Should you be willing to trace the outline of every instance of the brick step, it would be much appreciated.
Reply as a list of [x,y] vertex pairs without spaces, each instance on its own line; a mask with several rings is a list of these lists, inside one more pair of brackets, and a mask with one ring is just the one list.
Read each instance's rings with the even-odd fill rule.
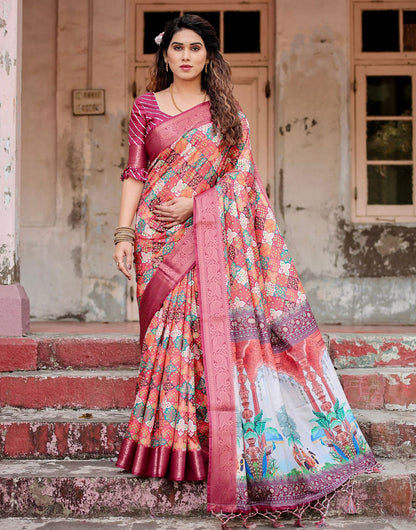
[[95,410],[91,411],[63,409],[58,411],[54,409],[46,409],[40,410],[5,407],[0,411],[0,458],[96,458],[113,456],[118,453],[122,441],[125,435],[127,424],[130,414],[130,409],[108,410]]
[[0,372],[5,372],[19,370],[58,369],[72,368],[76,369],[91,368],[110,368],[133,367],[138,366],[140,354],[138,335],[127,335],[114,334],[114,335],[48,336],[34,336],[22,338],[0,338]]
[[[75,458],[79,459],[108,457],[117,454],[121,443],[125,435],[127,423],[130,415],[130,409],[116,410],[95,410],[91,412],[83,410],[53,409],[36,410],[5,407],[0,413],[0,458]],[[405,411],[367,410],[353,410],[365,436],[377,457],[395,458],[416,456],[416,418],[414,413]]]
[[[1,530],[29,530],[50,529],[71,530],[78,529],[113,530],[117,529],[132,530],[219,530],[220,526],[218,521],[214,516],[208,515],[177,517],[162,516],[123,517],[107,517],[103,519],[94,518],[87,521],[83,519],[79,520],[63,518],[8,518],[1,521]],[[326,528],[342,530],[415,530],[415,523],[412,519],[397,517],[370,517],[353,515],[353,516],[328,518]],[[255,522],[257,530],[269,530],[273,527],[264,518],[256,517]],[[314,522],[306,518],[303,523],[305,528],[317,530]],[[228,524],[229,528],[242,528],[241,522],[233,521]],[[285,521],[285,528],[293,528],[293,521]]]
[[[116,468],[114,462],[101,460],[75,461],[32,461],[4,460],[0,469],[0,517],[14,517],[60,516],[79,518],[158,515],[179,516],[206,515],[206,484],[202,482],[171,482],[164,479],[139,479]],[[380,473],[365,474],[358,476],[355,488],[355,498],[359,515],[387,515],[407,517],[413,516],[412,502],[414,491],[412,483],[416,478],[416,460],[410,459],[404,463],[397,460],[384,461],[385,469]],[[347,496],[339,493],[331,509],[330,515],[342,514],[347,504]]]
[[354,409],[353,411],[365,437],[377,458],[403,458],[416,457],[416,414],[411,411],[366,410]]
[[329,352],[334,364],[338,368],[352,368],[354,367],[363,368],[383,366],[416,366],[416,334],[409,334],[405,335],[395,334],[383,334],[379,333],[371,334],[349,333],[324,333],[324,337],[327,343]]
[[[0,371],[31,370],[50,368],[63,369],[70,367],[75,369],[90,368],[116,368],[137,366],[139,359],[139,334],[122,335],[118,334],[81,335],[37,334],[22,338],[0,338]],[[416,334],[348,333],[323,333],[334,363],[339,368],[389,366],[416,366]]]
[[125,370],[108,371],[102,370],[72,370],[60,371],[50,370],[27,372],[16,372],[4,374],[0,374],[0,406],[8,406],[41,409],[46,407],[61,408],[73,408],[77,409],[86,408],[97,409],[128,408],[133,406],[137,377],[137,370]]
[[352,408],[369,409],[410,410],[416,410],[416,368],[408,367],[378,367],[376,372],[374,368],[351,368],[336,370],[339,376],[346,395]]
[[[4,373],[0,374],[0,406],[9,406],[40,409],[45,407],[62,408],[90,408],[94,409],[127,408],[133,405],[137,378],[137,369],[108,370],[45,370],[41,371]],[[338,374],[352,408],[400,410],[416,410],[416,368],[382,367],[375,372],[373,368],[338,369]]]

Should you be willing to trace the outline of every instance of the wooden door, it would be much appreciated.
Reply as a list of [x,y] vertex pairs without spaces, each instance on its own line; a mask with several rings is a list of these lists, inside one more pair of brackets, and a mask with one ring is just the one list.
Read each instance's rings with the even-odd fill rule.
[[270,177],[268,163],[269,165],[269,143],[268,134],[269,126],[268,122],[269,112],[269,100],[266,96],[266,89],[268,78],[267,67],[233,67],[232,76],[234,87],[234,93],[242,108],[250,124],[250,134],[252,147],[256,164],[264,184],[267,186]]

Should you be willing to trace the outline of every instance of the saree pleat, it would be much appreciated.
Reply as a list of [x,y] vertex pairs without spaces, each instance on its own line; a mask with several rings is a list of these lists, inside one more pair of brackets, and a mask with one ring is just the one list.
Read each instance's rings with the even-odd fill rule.
[[[209,122],[206,105],[193,110],[196,126],[191,128],[191,114],[164,125],[159,139],[155,128],[152,137],[153,149],[160,141],[160,153],[153,161],[138,210],[135,257],[141,326],[142,357],[139,369],[137,396],[117,465],[141,476],[165,476],[174,480],[208,480],[208,509],[215,513],[240,514],[243,518],[261,511],[274,521],[286,509],[300,517],[306,507],[330,494],[357,474],[377,470],[377,463],[357,423],[335,372],[294,265],[279,229],[253,161],[247,122],[242,114],[244,137],[239,145],[229,148]],[[194,197],[194,216],[182,225],[166,231],[153,214],[153,207],[176,196]],[[321,502],[317,508],[323,519],[328,505]],[[171,142],[176,122],[178,126],[177,140],[167,146],[165,140]]]
[[166,299],[162,307],[154,316],[147,330],[139,369],[138,390],[129,425],[129,438],[124,443],[126,452],[135,455],[129,460],[124,454],[124,461],[120,467],[129,468],[135,475],[154,477],[167,477],[173,480],[202,480],[206,478],[208,426],[204,376],[199,332],[194,271],[192,270],[175,288]]

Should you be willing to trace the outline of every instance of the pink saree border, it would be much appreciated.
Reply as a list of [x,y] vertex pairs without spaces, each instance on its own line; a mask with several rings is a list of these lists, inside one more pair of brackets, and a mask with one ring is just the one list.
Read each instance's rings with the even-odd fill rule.
[[186,230],[182,238],[176,242],[172,251],[166,256],[153,274],[151,279],[145,289],[140,302],[140,346],[142,347],[146,331],[154,315],[162,306],[164,301],[169,293],[180,281],[195,265],[194,231],[192,227]]
[[233,359],[230,330],[228,297],[224,259],[223,240],[219,206],[215,187],[195,197],[194,210],[194,221],[196,241],[197,267],[199,282],[199,298],[200,318],[204,365],[206,381],[209,421],[209,426],[208,508],[209,511],[235,511],[237,502],[236,459],[236,424],[233,376]]
[[212,121],[209,102],[204,102],[190,109],[172,117],[162,122],[150,131],[146,139],[146,150],[148,154],[150,163],[165,149],[177,141],[183,134],[189,130],[195,129]]
[[116,466],[130,472],[134,475],[142,477],[166,477],[170,480],[179,481],[198,481],[205,480],[207,475],[206,471],[208,454],[206,450],[202,449],[198,451],[189,451],[175,450],[169,447],[162,446],[152,447],[143,446],[132,440],[125,438],[122,443]]

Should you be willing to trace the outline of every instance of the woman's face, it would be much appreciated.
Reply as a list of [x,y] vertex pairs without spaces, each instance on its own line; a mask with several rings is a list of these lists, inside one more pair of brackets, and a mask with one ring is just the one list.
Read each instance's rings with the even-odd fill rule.
[[165,59],[169,65],[175,80],[175,77],[185,80],[193,80],[201,75],[202,70],[207,62],[207,51],[202,38],[195,32],[189,29],[182,29],[173,35],[172,39],[166,52]]

